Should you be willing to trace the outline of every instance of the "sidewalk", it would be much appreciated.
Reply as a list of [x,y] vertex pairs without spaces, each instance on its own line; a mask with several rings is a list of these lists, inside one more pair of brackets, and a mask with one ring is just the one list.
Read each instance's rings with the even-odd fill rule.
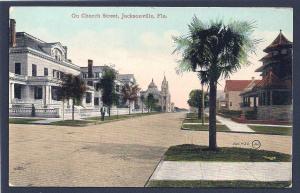
[[290,181],[292,178],[292,162],[218,162],[184,161],[161,161],[155,171],[149,180],[197,180],[220,181],[240,180],[251,181],[265,181],[263,182],[272,181]]
[[217,115],[216,117],[218,121],[227,126],[231,131],[238,132],[248,132],[250,133],[255,132],[255,131],[251,129],[251,128],[246,125],[248,124],[237,123],[228,118],[225,118]]
[[46,119],[35,121],[34,121],[31,123],[38,124],[48,124],[54,122],[60,121],[63,119],[61,118],[44,118]]

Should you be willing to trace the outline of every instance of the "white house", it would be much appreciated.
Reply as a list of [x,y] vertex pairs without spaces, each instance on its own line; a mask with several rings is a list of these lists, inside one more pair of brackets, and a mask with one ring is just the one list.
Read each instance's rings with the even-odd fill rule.
[[[89,112],[99,113],[99,109],[103,106],[101,99],[101,91],[95,89],[95,84],[101,77],[105,68],[112,68],[108,66],[93,66],[93,61],[88,59],[88,67],[81,67],[73,63],[68,57],[68,48],[59,42],[49,43],[44,41],[24,32],[16,32],[15,22],[12,18],[10,21],[10,41],[9,56],[9,98],[10,116],[31,116],[32,106],[36,107],[36,116],[47,117],[60,117],[63,109],[69,112],[67,107],[70,107],[71,101],[64,103],[64,107],[58,96],[59,88],[64,74],[70,73],[76,75],[80,75],[86,81],[88,88],[82,101],[82,105],[76,107],[76,112],[85,112],[85,116]],[[120,94],[122,86],[126,83],[135,84],[135,79],[133,74],[118,74],[116,82],[116,92]],[[88,114],[93,116],[93,113]]]

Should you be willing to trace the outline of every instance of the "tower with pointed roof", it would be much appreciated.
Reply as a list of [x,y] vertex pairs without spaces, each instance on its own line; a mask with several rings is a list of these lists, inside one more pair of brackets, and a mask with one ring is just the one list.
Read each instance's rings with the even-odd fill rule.
[[171,110],[171,98],[168,86],[168,81],[166,80],[166,76],[164,76],[164,78],[162,82],[161,89],[161,107],[163,112],[170,112]]
[[257,119],[286,120],[290,120],[292,116],[291,117],[292,105],[292,65],[293,43],[289,41],[283,34],[281,29],[278,36],[274,39],[272,43],[263,50],[267,54],[259,60],[263,63],[255,72],[261,72],[262,80],[255,84],[252,88],[252,90],[246,91],[241,94],[243,98],[243,104],[242,104],[245,108],[249,108],[249,99],[254,97],[254,101],[259,100],[256,102],[254,102],[254,109],[257,110]]

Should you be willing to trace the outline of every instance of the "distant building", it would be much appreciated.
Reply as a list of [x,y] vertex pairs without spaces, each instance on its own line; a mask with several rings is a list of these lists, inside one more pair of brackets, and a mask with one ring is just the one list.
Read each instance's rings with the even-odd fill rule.
[[164,77],[161,87],[161,90],[158,90],[158,88],[154,82],[153,78],[151,82],[149,85],[147,90],[145,91],[141,91],[141,95],[143,95],[145,99],[146,99],[149,94],[151,93],[154,97],[158,101],[156,105],[161,111],[166,112],[170,112],[174,111],[174,104],[171,103],[171,95],[169,91],[169,86],[165,76]]
[[[292,65],[293,43],[288,40],[280,31],[279,35],[275,39],[269,46],[264,49],[264,52],[267,53],[260,61],[264,64],[255,71],[257,72],[261,72],[262,80],[248,89],[243,91],[240,96],[243,98],[243,111],[252,110],[257,110],[257,119],[270,120],[292,120]],[[250,100],[254,100],[255,101],[254,105],[251,105]]]
[[[225,109],[230,110],[241,110],[241,107],[242,99],[240,95],[243,90],[248,86],[254,83],[256,83],[260,80],[255,80],[253,77],[252,80],[226,80],[225,89],[224,87],[225,96],[225,100],[223,100],[223,104],[225,101]],[[223,106],[224,108],[224,103]]]

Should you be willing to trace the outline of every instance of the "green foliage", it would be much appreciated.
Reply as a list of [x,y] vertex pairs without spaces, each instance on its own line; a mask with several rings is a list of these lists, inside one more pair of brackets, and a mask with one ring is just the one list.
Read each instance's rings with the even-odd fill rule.
[[224,110],[219,110],[219,113],[223,115],[222,116],[229,118],[240,117],[242,113],[242,111],[240,110],[228,110],[222,109]]
[[115,70],[111,68],[107,68],[106,70],[105,68],[102,78],[96,84],[96,88],[97,90],[101,89],[102,91],[102,102],[103,102],[105,106],[110,107],[114,104],[117,104],[118,102],[118,98],[119,98],[115,92],[115,88],[116,72]]
[[122,92],[124,101],[128,101],[127,100],[130,102],[136,101],[138,98],[138,94],[140,90],[141,89],[137,86],[139,85],[133,85],[125,84],[123,88],[122,87]]
[[[196,145],[192,144],[185,144],[181,145],[178,145],[170,147],[165,154],[164,159],[166,161],[212,161],[235,162],[287,162],[291,161],[291,155],[277,152],[273,151],[260,150],[254,149],[241,148],[229,147],[222,147],[217,150],[219,151],[208,151],[207,146]],[[275,157],[275,159],[271,160],[265,157]]]
[[257,118],[257,111],[255,110],[251,111],[246,111],[245,114],[246,119],[251,120],[256,120]]
[[226,25],[222,20],[217,21],[213,21],[208,24],[206,24],[201,21],[195,16],[192,21],[188,26],[189,34],[182,36],[173,38],[177,46],[177,48],[173,51],[182,55],[182,59],[180,60],[177,68],[177,72],[180,73],[187,71],[192,71],[197,72],[198,77],[203,85],[209,85],[209,109],[210,113],[209,128],[209,146],[211,150],[216,150],[217,147],[216,142],[216,95],[217,85],[219,78],[228,78],[233,73],[240,69],[243,64],[247,64],[251,63],[247,59],[249,53],[253,53],[255,50],[255,45],[260,41],[252,39],[251,35],[254,28],[253,23],[237,21],[232,22]]
[[131,102],[133,102],[137,100],[138,98],[138,94],[140,90],[141,89],[137,86],[139,85],[133,85],[125,84],[123,88],[122,89],[123,98],[124,102],[129,101],[129,106],[128,104],[129,110],[129,115],[131,112],[130,108],[131,106]]
[[[187,102],[188,102],[189,106],[194,107],[200,107],[201,109],[202,105],[202,91],[198,89],[194,89],[196,90],[192,90],[189,94],[189,98]],[[206,93],[204,93],[204,106],[207,107],[208,103],[208,94]]]
[[81,78],[80,76],[75,76],[71,74],[65,74],[63,77],[62,82],[60,96],[62,99],[72,99],[75,103],[76,104],[80,104],[85,92],[86,92],[87,88],[85,83]]
[[154,95],[150,93],[150,95],[149,93],[146,99],[146,105],[148,109],[152,111],[155,107],[157,102],[159,101],[156,99],[155,99]]
[[255,50],[255,45],[260,41],[258,40],[250,38],[254,28],[253,23],[237,21],[234,21],[226,25],[222,20],[213,22],[206,24],[201,21],[196,17],[194,17],[192,23],[188,25],[189,31],[188,35],[173,38],[177,46],[177,48],[173,51],[182,54],[182,59],[179,61],[178,72],[191,71],[197,71],[200,79],[202,83],[207,84],[210,82],[216,82],[221,77],[225,78],[229,77],[231,73],[235,72],[241,68],[241,64],[247,64],[251,63],[247,59],[248,53],[253,53]]

